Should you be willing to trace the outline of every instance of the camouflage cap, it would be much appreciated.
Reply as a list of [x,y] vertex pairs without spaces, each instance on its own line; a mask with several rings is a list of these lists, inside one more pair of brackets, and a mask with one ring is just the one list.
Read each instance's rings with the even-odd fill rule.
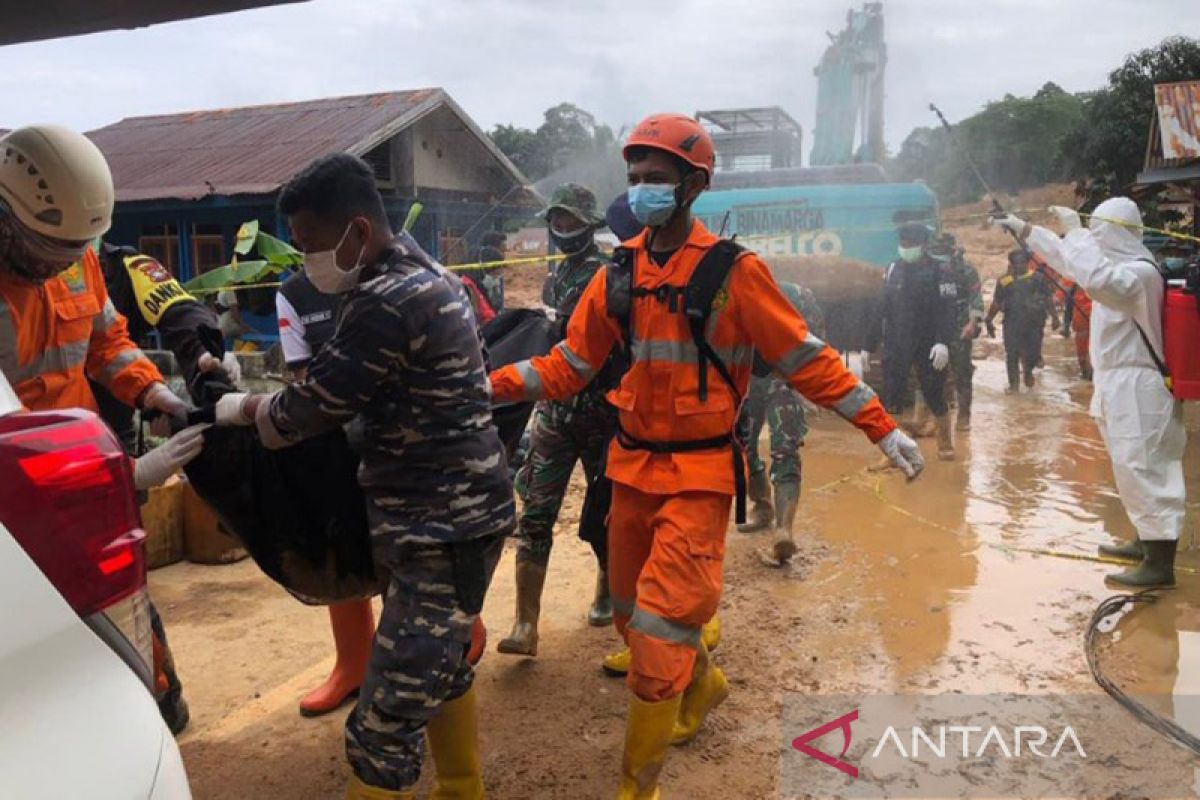
[[599,226],[604,224],[604,217],[596,211],[596,197],[589,188],[576,183],[569,182],[558,185],[553,192],[548,207],[537,215],[543,220],[547,220],[550,212],[556,209],[560,209],[570,214],[588,225]]

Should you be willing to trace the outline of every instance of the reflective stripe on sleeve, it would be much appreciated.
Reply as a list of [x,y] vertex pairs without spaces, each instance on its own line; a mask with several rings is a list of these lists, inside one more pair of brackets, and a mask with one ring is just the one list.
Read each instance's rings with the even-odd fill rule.
[[570,349],[566,342],[561,342],[555,346],[560,351],[567,362],[574,372],[582,379],[589,382],[595,376],[595,370],[580,356]]
[[834,410],[846,420],[853,421],[867,404],[876,397],[876,393],[867,385],[859,383],[834,405]]
[[534,401],[540,399],[542,395],[542,386],[541,377],[533,366],[531,362],[527,360],[513,365],[523,381],[523,398],[527,401]]
[[824,341],[810,333],[802,343],[786,354],[777,362],[773,365],[776,372],[788,378],[801,368],[817,358],[827,345]]

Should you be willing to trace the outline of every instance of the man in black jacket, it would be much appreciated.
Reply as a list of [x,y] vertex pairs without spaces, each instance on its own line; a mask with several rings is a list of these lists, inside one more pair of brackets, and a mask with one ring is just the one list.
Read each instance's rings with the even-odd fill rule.
[[880,313],[870,337],[868,349],[874,351],[882,340],[883,350],[884,384],[881,399],[888,411],[897,416],[906,409],[906,388],[909,377],[915,369],[921,392],[936,420],[939,459],[953,461],[955,454],[945,393],[946,368],[950,361],[949,345],[956,337],[957,280],[948,265],[932,259],[926,251],[933,231],[923,223],[910,222],[899,227],[899,259],[887,267]]

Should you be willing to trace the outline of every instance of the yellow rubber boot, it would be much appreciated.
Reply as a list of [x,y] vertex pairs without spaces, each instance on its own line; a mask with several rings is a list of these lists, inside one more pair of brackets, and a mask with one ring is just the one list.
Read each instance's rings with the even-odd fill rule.
[[473,687],[461,696],[442,704],[438,714],[426,725],[426,736],[436,772],[435,785],[430,796],[431,800],[479,800],[485,796],[478,747],[478,720],[475,691]]
[[671,739],[673,727],[678,716],[682,697],[678,696],[659,702],[647,702],[635,697],[631,698],[627,719],[621,781],[617,794],[617,800],[657,800],[660,796],[658,780]]
[[695,738],[708,714],[718,705],[726,699],[729,693],[728,681],[723,673],[711,660],[704,646],[700,646],[692,681],[683,694],[679,716],[673,728],[672,744],[679,745],[689,742]]
[[629,648],[624,648],[623,650],[606,655],[602,661],[602,668],[605,673],[612,677],[622,677],[626,675],[630,669],[631,659],[631,652]]
[[413,789],[399,790],[388,790],[368,785],[352,775],[344,800],[415,800],[415,795]]
[[721,639],[721,624],[718,616],[714,614],[712,618],[702,626],[701,635],[701,641],[705,648],[710,652],[716,649],[720,643]]
[[[602,670],[611,677],[623,677],[629,672],[631,660],[631,651],[627,648],[605,656],[602,662]],[[721,624],[718,616],[714,615],[702,628],[701,635],[701,641],[709,652],[714,651],[721,642]]]

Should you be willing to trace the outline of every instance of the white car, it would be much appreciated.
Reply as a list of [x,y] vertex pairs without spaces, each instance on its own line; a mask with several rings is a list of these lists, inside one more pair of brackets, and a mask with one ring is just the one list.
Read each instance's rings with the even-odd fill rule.
[[151,692],[151,636],[146,594],[144,541],[129,462],[112,432],[94,414],[82,410],[24,413],[7,380],[0,374],[0,609],[0,775],[0,797],[75,800],[189,800],[191,796],[178,748],[161,717]]

